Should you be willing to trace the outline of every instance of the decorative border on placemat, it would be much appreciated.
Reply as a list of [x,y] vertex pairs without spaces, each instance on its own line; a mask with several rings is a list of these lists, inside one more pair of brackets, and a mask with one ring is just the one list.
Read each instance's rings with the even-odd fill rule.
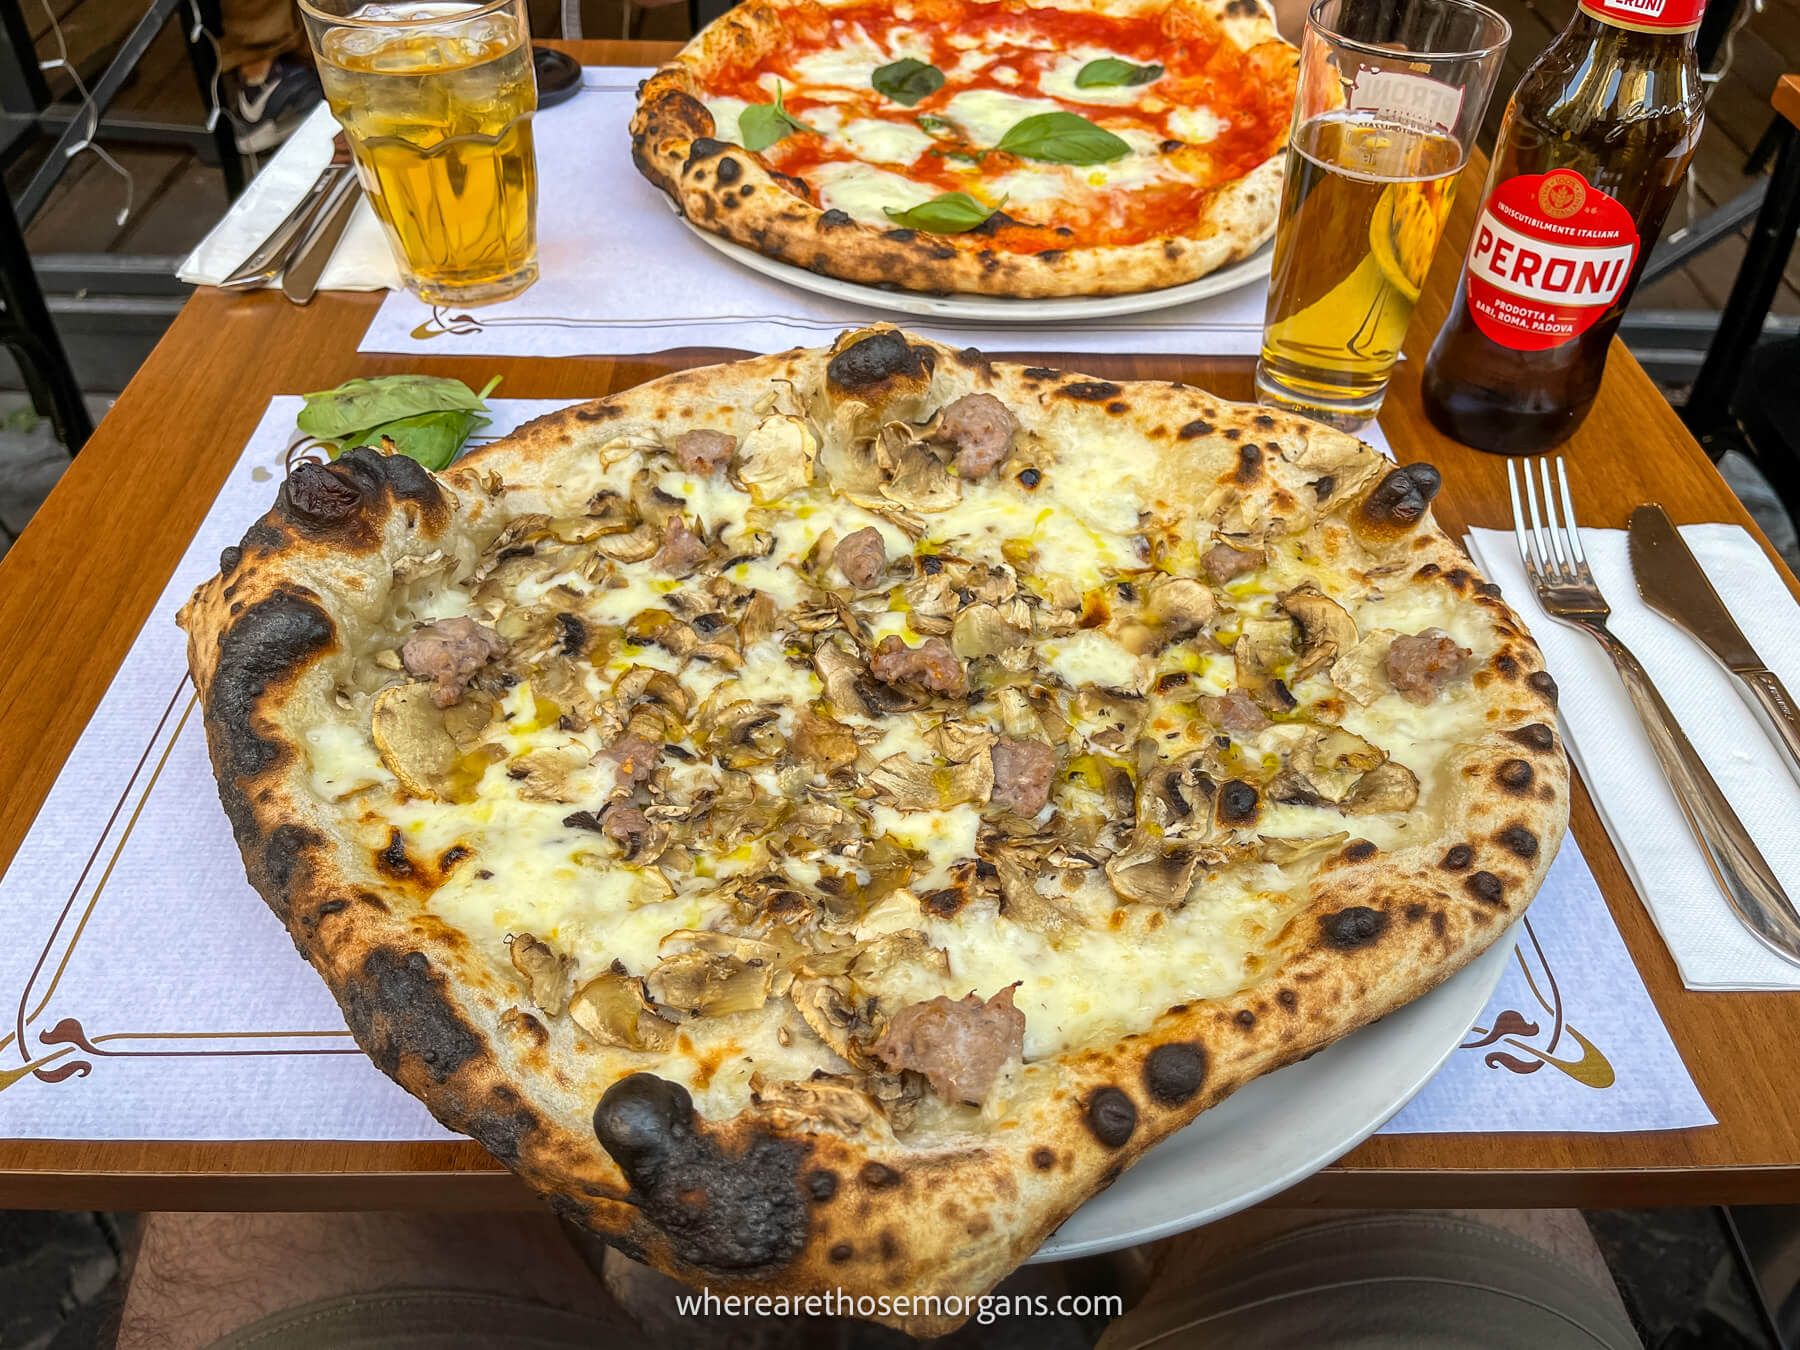
[[185,674],[170,696],[131,773],[108,814],[88,858],[62,906],[14,1006],[9,1030],[0,1035],[0,1056],[17,1058],[18,1064],[0,1068],[0,1092],[29,1076],[51,1084],[91,1075],[97,1060],[120,1058],[225,1057],[362,1053],[347,1030],[137,1031],[125,1029],[89,1030],[78,1015],[59,1015],[52,1008],[56,992],[95,911],[105,897],[111,876],[180,737],[188,728],[199,703],[190,679]]

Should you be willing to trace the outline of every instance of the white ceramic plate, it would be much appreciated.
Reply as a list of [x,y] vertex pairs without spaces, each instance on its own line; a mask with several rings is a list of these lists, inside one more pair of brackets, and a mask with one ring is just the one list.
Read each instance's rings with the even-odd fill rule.
[[1102,1253],[1179,1233],[1245,1209],[1292,1186],[1344,1155],[1386,1123],[1428,1082],[1463,1039],[1488,1002],[1515,948],[1509,931],[1466,968],[1427,995],[1306,1060],[1251,1083],[1151,1151],[1113,1186],[1084,1205],[1030,1259],[1035,1263]]
[[939,296],[892,290],[830,278],[771,258],[693,225],[683,217],[683,223],[708,245],[744,267],[799,288],[859,306],[933,318],[955,318],[997,323],[1036,323],[1077,321],[1135,314],[1167,308],[1220,294],[1266,278],[1271,271],[1272,244],[1265,244],[1247,259],[1181,286],[1117,296],[1017,299],[971,295]]

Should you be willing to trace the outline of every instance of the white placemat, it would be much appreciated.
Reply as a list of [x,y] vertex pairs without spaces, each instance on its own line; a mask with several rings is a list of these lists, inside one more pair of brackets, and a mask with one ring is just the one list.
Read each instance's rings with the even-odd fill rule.
[[458,311],[431,307],[399,291],[388,296],[362,339],[362,351],[555,357],[647,353],[683,347],[716,346],[763,352],[826,343],[840,331],[878,318],[904,322],[910,330],[948,343],[1004,351],[1161,353],[1243,355],[1259,350],[1266,281],[1177,308],[1120,318],[1041,326],[926,319],[875,311],[821,297],[752,272],[719,255],[678,220],[664,195],[645,180],[631,164],[628,125],[644,68],[586,68],[584,91],[567,103],[539,114],[534,122],[540,181],[540,281],[516,300]]
[[[1719,894],[1609,659],[1593,639],[1544,616],[1531,595],[1511,533],[1476,529],[1470,549],[1537,637],[1560,690],[1560,712],[1570,750],[1634,884],[1660,930],[1688,988],[1709,990],[1800,990],[1800,969],[1769,952],[1741,927]],[[1583,544],[1596,579],[1613,610],[1608,625],[1637,656],[1787,891],[1800,898],[1800,789],[1728,674],[1694,640],[1642,602],[1634,581],[1623,530],[1582,530]],[[1800,608],[1757,543],[1737,525],[1682,526],[1681,533],[1755,649],[1790,689],[1800,689]]]
[[[331,997],[246,880],[216,793],[174,611],[273,500],[301,400],[275,399],[139,635],[0,884],[0,1137],[98,1139],[435,1139],[446,1133],[357,1050]],[[1520,931],[1520,955],[1466,1047],[1390,1128],[1412,1132],[1661,1130],[1711,1122],[1573,844],[1568,843]],[[494,436],[559,405],[539,400],[494,400]]]

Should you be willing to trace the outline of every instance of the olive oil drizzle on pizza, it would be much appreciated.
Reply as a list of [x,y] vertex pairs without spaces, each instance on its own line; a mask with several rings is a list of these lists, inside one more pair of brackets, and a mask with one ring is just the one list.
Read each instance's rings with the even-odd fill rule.
[[1494,645],[1480,612],[1374,572],[1340,521],[1297,537],[1212,527],[1165,514],[1133,472],[1129,434],[1056,443],[1022,431],[999,399],[979,393],[852,435],[787,386],[775,386],[741,436],[706,427],[618,440],[599,451],[593,481],[566,484],[511,520],[474,558],[448,554],[408,563],[397,584],[387,646],[368,652],[344,718],[306,736],[313,790],[360,813],[362,838],[517,985],[517,998],[614,1052],[659,1057],[713,1116],[772,1101],[898,1133],[940,1127],[969,1109],[1001,1110],[1020,1065],[1118,1037],[1176,1002],[1232,993],[1256,979],[1321,860],[1357,837],[1387,848],[1429,837],[1445,793],[1434,767],[1483,726],[1466,674]]
[[[898,5],[796,6],[785,13],[784,41],[777,51],[711,72],[704,91],[717,136],[759,150],[774,169],[805,183],[816,204],[873,225],[921,221],[955,245],[966,231],[983,246],[1023,253],[1133,243],[1194,233],[1208,195],[1280,151],[1293,99],[1293,49],[1274,39],[1238,47],[1225,27],[1193,8],[1120,14],[1028,5],[1012,0],[922,0]],[[919,208],[958,193],[972,199],[971,209],[933,214]],[[1075,117],[1112,148],[1084,146],[1066,138]],[[1063,137],[1017,135],[1048,117],[1061,119]],[[787,121],[769,123],[778,99]],[[937,73],[940,83],[918,77],[920,67]],[[900,66],[910,79],[883,76]]]

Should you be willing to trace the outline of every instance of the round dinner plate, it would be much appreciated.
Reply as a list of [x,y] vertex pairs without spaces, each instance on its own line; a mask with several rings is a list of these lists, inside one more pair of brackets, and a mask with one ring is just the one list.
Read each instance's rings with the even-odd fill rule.
[[1515,948],[1509,931],[1454,977],[1419,999],[1306,1060],[1252,1082],[1151,1151],[1110,1188],[1083,1205],[1029,1260],[1032,1264],[1106,1252],[1180,1233],[1245,1209],[1312,1175],[1364,1141],[1410,1101],[1453,1053],[1488,1002]]
[[1135,314],[1171,307],[1221,294],[1269,277],[1273,246],[1267,242],[1248,258],[1184,285],[1126,295],[1021,299],[972,295],[942,296],[886,289],[825,276],[769,257],[700,228],[680,216],[685,225],[705,243],[742,266],[798,288],[852,304],[928,318],[961,319],[1000,323],[1036,323],[1078,321]]

